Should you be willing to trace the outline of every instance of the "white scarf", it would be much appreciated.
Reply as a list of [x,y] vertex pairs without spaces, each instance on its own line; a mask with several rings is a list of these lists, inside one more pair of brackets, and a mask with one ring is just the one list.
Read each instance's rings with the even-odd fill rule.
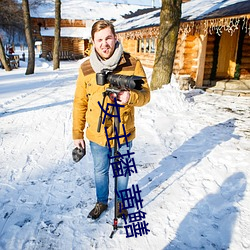
[[109,58],[110,59],[104,60],[98,55],[93,45],[92,51],[90,55],[90,63],[93,69],[96,73],[101,73],[102,70],[105,69],[112,71],[116,68],[119,62],[123,52],[123,48],[120,42],[117,41],[115,45],[115,49],[113,55]]

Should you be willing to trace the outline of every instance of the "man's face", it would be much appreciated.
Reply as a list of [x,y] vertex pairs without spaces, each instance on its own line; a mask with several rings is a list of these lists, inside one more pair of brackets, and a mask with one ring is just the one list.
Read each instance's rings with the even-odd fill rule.
[[96,52],[100,55],[102,59],[108,59],[112,56],[115,49],[115,45],[117,40],[116,38],[109,27],[106,28],[99,31],[94,34],[94,41],[93,41],[95,48]]

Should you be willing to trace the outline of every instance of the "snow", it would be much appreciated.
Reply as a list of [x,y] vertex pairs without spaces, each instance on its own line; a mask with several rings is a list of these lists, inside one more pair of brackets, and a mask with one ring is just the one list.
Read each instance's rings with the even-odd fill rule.
[[[161,2],[163,1],[159,0],[108,0],[108,2],[116,3],[121,4],[131,4],[142,5],[153,6],[157,7],[161,6]],[[107,2],[107,0],[99,0],[97,1],[101,3],[103,2]]]
[[158,26],[160,22],[160,9],[157,9],[153,11],[139,16],[136,16],[132,18],[124,19],[120,18],[120,19],[114,22],[115,28],[117,32],[120,32],[133,29],[138,29],[142,27],[154,26]]
[[120,32],[134,29],[138,29],[142,27],[154,26],[158,26],[160,22],[160,9],[157,9],[153,11],[145,14],[126,19],[121,18],[114,22],[115,28],[117,32]]
[[[117,19],[121,17],[121,15],[127,14],[131,12],[134,12],[139,9],[146,8],[151,7],[147,5],[140,5],[141,3],[139,0],[139,4],[134,3],[132,4],[123,3],[117,4],[114,2],[105,1],[99,3],[98,1],[92,0],[84,0],[86,1],[78,0],[69,1],[67,0],[61,0],[61,15],[62,19],[81,20],[96,20],[102,18],[110,20],[113,19]],[[46,0],[44,4],[35,9],[30,10],[32,17],[54,18],[55,14],[54,10],[56,5],[51,1]]]
[[207,0],[203,1],[197,0],[191,0],[191,1],[184,4],[182,4],[182,18],[186,19],[187,20],[201,19],[206,15],[213,12],[213,11],[227,7],[231,5],[232,5],[243,2],[247,2],[249,0]]
[[[182,4],[182,12],[181,19],[186,21],[190,21],[199,19],[203,19],[214,11],[227,7],[234,4],[249,1],[247,0],[203,0],[205,1],[197,0],[192,0]],[[156,9],[148,13],[126,19],[121,18],[117,20],[114,24],[117,32],[119,32],[138,29],[143,27],[156,26],[160,25],[160,15],[161,9],[157,7]],[[244,13],[249,13],[250,10],[242,10],[237,11],[244,11]]]
[[[95,204],[95,190],[91,152],[87,142],[87,155],[78,163],[74,163],[71,156],[73,145],[71,137],[72,105],[78,69],[82,61],[61,61],[61,69],[53,71],[52,63],[37,57],[36,62],[35,74],[25,76],[26,62],[21,61],[21,67],[10,72],[0,70],[0,236],[0,249],[8,250],[17,249],[127,249],[157,250],[164,249],[250,249],[250,212],[249,208],[250,196],[249,186],[250,180],[250,129],[250,98],[214,95],[198,90],[180,91],[174,78],[169,85],[151,92],[151,102],[144,107],[136,108],[136,118],[137,136],[134,141],[133,148],[138,173],[131,176],[129,185],[138,184],[142,193],[143,207],[150,232],[146,235],[126,238],[125,228],[118,229],[113,239],[108,238],[112,230],[113,216],[114,195],[112,174],[110,178],[110,199],[108,211],[96,222],[89,222],[86,217]],[[150,82],[151,69],[145,68]]]
[[[89,39],[91,36],[91,27],[85,27],[87,28],[81,27],[63,27],[60,29],[61,33],[60,36],[63,37],[76,37],[84,39]],[[55,30],[54,28],[45,28],[47,29],[41,28],[41,35],[44,36],[54,36]]]

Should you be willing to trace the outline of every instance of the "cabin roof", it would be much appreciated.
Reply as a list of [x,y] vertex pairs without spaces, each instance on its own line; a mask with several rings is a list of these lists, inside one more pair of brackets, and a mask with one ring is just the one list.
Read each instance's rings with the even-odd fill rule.
[[[63,37],[87,39],[89,39],[91,35],[91,28],[87,27],[61,27],[61,32],[60,36]],[[55,29],[51,27],[47,28],[41,28],[41,30],[40,31],[42,36],[45,36],[54,37],[54,33]]]
[[[181,21],[183,22],[196,21],[223,17],[243,15],[246,14],[250,14],[250,0],[192,0],[182,4],[182,12]],[[160,22],[160,8],[156,8],[154,9],[150,9],[148,13],[139,14],[143,12],[137,12],[138,14],[133,13],[130,17],[127,14],[124,19],[117,20],[114,24],[117,32],[121,32],[154,26],[159,26]]]
[[137,29],[147,27],[154,26],[158,26],[160,22],[160,9],[158,8],[150,12],[140,15],[135,16],[131,18],[121,19],[114,22],[116,32],[120,32],[125,31]]
[[[95,20],[103,18],[108,20],[121,18],[122,15],[128,14],[134,12],[139,9],[151,8],[148,6],[129,4],[118,4],[107,2],[99,2],[91,0],[61,0],[61,19],[80,20]],[[36,18],[55,18],[55,5],[54,1],[47,0],[41,5],[36,8],[31,8],[30,13],[31,17]]]
[[191,1],[184,4],[183,3],[182,16],[182,21],[194,21],[199,20],[216,18],[232,16],[245,14],[249,14],[250,12],[250,1],[248,0],[191,0]]

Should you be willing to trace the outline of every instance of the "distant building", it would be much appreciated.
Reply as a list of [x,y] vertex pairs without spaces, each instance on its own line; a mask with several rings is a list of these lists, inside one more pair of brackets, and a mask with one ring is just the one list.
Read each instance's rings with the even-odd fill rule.
[[[90,28],[87,26],[92,24],[92,21],[77,20],[73,20],[61,19],[61,39],[60,43],[61,59],[68,59],[72,54],[76,60],[84,57],[88,47],[89,43],[90,33]],[[52,56],[53,49],[54,43],[54,28],[55,18],[36,18],[32,17],[33,32],[33,36],[36,42],[39,41],[41,42],[41,57],[48,58]]]

